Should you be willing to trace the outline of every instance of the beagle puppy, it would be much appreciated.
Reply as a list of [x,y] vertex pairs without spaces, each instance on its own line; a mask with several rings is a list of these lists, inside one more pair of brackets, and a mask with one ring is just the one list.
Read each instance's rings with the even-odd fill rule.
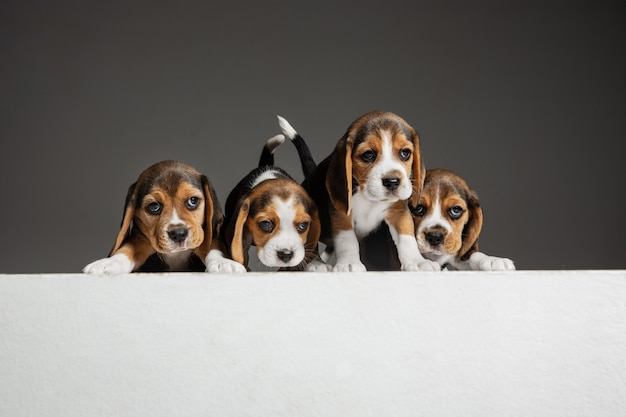
[[[274,151],[286,138],[282,135],[277,135],[267,141],[263,149],[258,166],[243,178],[228,195],[225,206],[225,223],[222,235],[222,239],[229,252],[231,258],[249,271],[249,250],[251,246],[256,246],[257,257],[267,267],[277,267],[283,270],[301,270],[316,257],[314,251],[320,235],[320,223],[316,205],[304,189],[284,170],[274,165]],[[303,167],[313,163],[308,148],[305,144],[303,149],[297,146]]]
[[[314,199],[320,210],[321,232],[320,241],[326,245],[326,254],[334,252],[337,258],[332,271],[365,271],[366,267],[360,257],[360,242],[383,225],[387,225],[395,246],[401,270],[440,270],[439,264],[426,259],[420,254],[415,237],[414,226],[408,204],[416,205],[422,188],[425,170],[421,159],[418,134],[407,122],[397,115],[389,112],[375,111],[361,116],[351,124],[330,155],[319,164],[304,180],[303,187]],[[290,130],[283,129],[286,135]]]
[[214,189],[208,178],[190,166],[178,161],[167,160],[156,163],[142,172],[136,182],[128,188],[122,222],[114,245],[108,257],[93,262],[84,267],[83,272],[94,274],[119,274],[133,272],[195,271],[205,271],[207,265],[211,262],[213,271],[232,268],[233,262],[225,258],[217,237],[224,218]]
[[459,270],[494,270],[503,271],[516,269],[511,259],[488,256],[478,251],[478,240],[483,222],[483,213],[477,195],[462,178],[450,171],[442,169],[433,169],[427,171],[424,185],[418,205],[411,209],[415,223],[415,232],[420,252],[427,258],[436,262],[442,267],[448,267]]

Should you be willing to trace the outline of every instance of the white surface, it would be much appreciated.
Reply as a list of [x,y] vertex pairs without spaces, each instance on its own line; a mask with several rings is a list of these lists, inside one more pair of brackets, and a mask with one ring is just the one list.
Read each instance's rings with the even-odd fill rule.
[[322,274],[298,273],[254,273],[236,276],[195,274],[148,275],[140,274],[109,278],[80,275],[0,275],[0,416],[9,416],[373,416],[626,416],[626,271],[516,272],[506,273],[450,272]]

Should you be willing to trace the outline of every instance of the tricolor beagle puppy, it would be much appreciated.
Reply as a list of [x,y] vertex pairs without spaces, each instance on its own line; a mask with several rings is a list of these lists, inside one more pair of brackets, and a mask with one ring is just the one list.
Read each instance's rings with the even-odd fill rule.
[[[396,248],[401,270],[439,270],[439,264],[426,259],[420,254],[415,237],[413,221],[408,206],[409,201],[416,206],[421,190],[425,172],[421,159],[418,134],[403,118],[389,112],[376,111],[365,114],[352,123],[337,144],[334,151],[305,178],[303,186],[316,202],[320,210],[320,219],[322,226],[320,241],[326,245],[326,253],[334,252],[337,259],[332,271],[365,271],[366,267],[360,258],[360,240],[379,229],[383,223],[387,225]],[[288,136],[294,134],[288,129],[282,129]]]
[[133,272],[188,271],[205,271],[205,266],[211,260],[213,270],[217,271],[223,268],[228,268],[233,261],[225,259],[217,237],[223,221],[223,216],[220,205],[209,179],[190,166],[178,161],[168,160],[154,164],[142,172],[137,181],[130,186],[127,194],[122,222],[114,245],[108,257],[90,263],[82,270],[87,273],[98,274],[117,274]]
[[424,185],[418,205],[411,209],[414,216],[417,242],[421,252],[425,257],[434,261],[443,267],[449,267],[459,270],[515,270],[514,264],[510,259],[488,256],[478,251],[478,240],[483,221],[483,213],[476,193],[470,189],[464,180],[452,172],[444,169],[433,169],[427,171]]
[[[304,189],[284,170],[274,165],[274,149],[286,140],[283,135],[278,135],[266,141],[258,165],[236,185],[227,198],[225,206],[225,223],[222,234],[222,240],[229,249],[230,257],[248,270],[249,252],[250,246],[256,246],[257,255],[262,264],[269,267],[277,267],[283,270],[303,270],[308,263],[313,260],[320,233],[320,223],[316,205]],[[304,168],[313,162],[307,147],[301,148],[296,144]]]

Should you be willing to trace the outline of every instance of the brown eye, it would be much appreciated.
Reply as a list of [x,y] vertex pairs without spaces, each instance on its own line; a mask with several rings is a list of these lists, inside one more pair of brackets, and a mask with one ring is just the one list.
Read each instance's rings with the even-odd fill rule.
[[263,220],[259,222],[258,225],[261,230],[266,233],[271,233],[274,229],[274,223],[268,220]]
[[411,157],[412,153],[411,149],[405,148],[401,150],[400,149],[399,156],[402,161],[406,161]]
[[200,198],[196,197],[191,197],[187,200],[186,205],[186,206],[189,210],[193,210],[195,209],[199,206],[200,200]]
[[462,216],[464,211],[462,207],[458,206],[454,206],[448,210],[448,213],[451,219],[455,220],[461,217]]
[[147,205],[147,210],[150,214],[157,215],[161,213],[162,211],[162,206],[160,203],[156,202],[152,202]]
[[411,211],[415,216],[422,217],[426,214],[426,207],[423,205],[420,204],[413,208],[412,206],[410,209]]
[[376,159],[376,152],[375,152],[371,150],[367,150],[361,154],[361,159],[365,162],[371,163],[372,162]]

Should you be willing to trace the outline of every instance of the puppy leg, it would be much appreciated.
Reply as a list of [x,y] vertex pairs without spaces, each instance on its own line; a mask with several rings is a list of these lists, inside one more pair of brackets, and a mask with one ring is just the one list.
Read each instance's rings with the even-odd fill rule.
[[233,260],[227,258],[224,254],[220,249],[212,249],[206,257],[205,262],[206,267],[206,271],[212,273],[246,273],[247,271],[244,265]]
[[394,213],[386,218],[390,233],[397,249],[398,256],[401,266],[401,271],[437,271],[441,269],[440,265],[433,261],[425,259],[420,252],[418,246],[414,233],[414,227],[413,220],[410,213],[405,210],[401,210]]
[[332,270],[332,266],[327,264],[320,259],[314,259],[308,263],[306,267],[306,271],[311,272],[328,272]]
[[513,261],[507,258],[496,257],[494,256],[489,256],[481,252],[476,252],[472,254],[467,262],[469,263],[469,269],[473,270],[492,271],[511,271],[515,270],[515,267]]
[[362,272],[366,271],[366,266],[360,261],[359,242],[357,237],[353,229],[339,231],[334,239],[334,246],[337,259],[336,263],[332,270],[335,272]]
[[133,231],[130,236],[118,249],[114,250],[108,258],[101,259],[86,266],[82,271],[93,274],[104,274],[108,275],[129,273],[144,264],[148,257],[152,255],[154,251],[148,239],[140,233]]
[[129,273],[133,271],[135,265],[124,253],[119,253],[110,257],[97,260],[87,265],[83,269],[83,273],[95,274],[114,275],[118,274]]
[[412,235],[402,234],[398,234],[391,226],[390,228],[391,234],[397,249],[402,271],[438,271],[441,269],[438,263],[425,259],[419,251],[416,239]]

